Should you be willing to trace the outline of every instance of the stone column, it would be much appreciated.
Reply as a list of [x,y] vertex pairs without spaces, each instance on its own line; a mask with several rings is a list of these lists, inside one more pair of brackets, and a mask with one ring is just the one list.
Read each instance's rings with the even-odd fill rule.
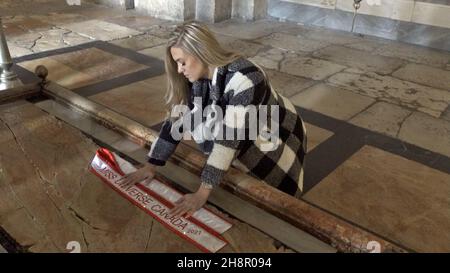
[[229,19],[231,18],[232,8],[232,0],[197,0],[196,5],[196,20],[204,22],[214,23]]
[[105,5],[111,7],[123,9],[127,10],[130,9],[134,9],[134,1],[136,0],[94,0],[94,2],[100,4]]
[[134,0],[135,10],[154,17],[162,19],[180,21],[184,21],[191,20],[195,18],[196,5],[196,0],[138,0]]
[[15,73],[12,69],[13,64],[12,60],[7,43],[3,30],[2,20],[0,16],[0,92],[15,87],[22,85],[22,83]]
[[268,5],[268,0],[232,0],[232,18],[239,18],[247,21],[251,21],[266,18]]

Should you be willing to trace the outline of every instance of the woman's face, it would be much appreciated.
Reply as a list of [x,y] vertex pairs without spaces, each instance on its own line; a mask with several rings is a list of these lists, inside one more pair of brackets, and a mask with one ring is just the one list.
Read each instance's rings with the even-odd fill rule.
[[208,74],[208,70],[206,66],[197,58],[190,54],[184,51],[183,49],[175,47],[171,47],[170,51],[173,59],[177,63],[178,69],[178,73],[182,74],[191,82],[195,82],[201,78],[205,78]]

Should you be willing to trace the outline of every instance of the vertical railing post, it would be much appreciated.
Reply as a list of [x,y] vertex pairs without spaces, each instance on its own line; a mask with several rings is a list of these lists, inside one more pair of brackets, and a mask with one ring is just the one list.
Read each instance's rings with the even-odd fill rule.
[[3,29],[2,19],[0,16],[0,91],[6,90],[14,87],[22,85],[22,83],[15,72],[12,69],[13,63],[8,47],[5,35]]

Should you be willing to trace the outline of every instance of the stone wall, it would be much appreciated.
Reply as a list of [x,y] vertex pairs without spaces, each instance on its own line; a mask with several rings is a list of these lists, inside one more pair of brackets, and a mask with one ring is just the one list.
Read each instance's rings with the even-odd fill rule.
[[219,22],[231,18],[232,8],[232,0],[196,0],[196,19],[200,21],[207,22]]
[[[450,0],[431,0],[427,1],[403,0],[378,0],[382,4],[378,6],[368,6],[368,0],[363,0],[354,24],[353,31],[358,34],[374,36],[448,51],[450,47]],[[353,0],[269,0],[268,15],[283,21],[295,22],[300,24],[346,31],[351,31],[353,23]]]
[[[377,16],[397,20],[435,26],[441,27],[450,28],[450,0],[379,0],[382,5],[369,5],[367,1],[363,0],[358,13]],[[281,0],[287,2],[291,2],[306,5],[352,12],[354,11],[352,0]]]
[[93,2],[111,7],[116,7],[126,9],[133,9],[134,7],[134,1],[136,0],[94,0]]
[[196,4],[196,0],[150,0],[152,1],[144,0],[134,0],[134,3],[136,11],[144,13],[154,17],[163,19],[183,21],[190,20],[195,18]]
[[[194,19],[206,22],[219,22],[231,18],[238,18],[246,20],[254,20],[265,18],[268,12],[268,0],[150,0],[89,0],[94,2],[114,7],[129,9],[135,8],[136,10],[158,18],[164,19],[184,21]],[[369,5],[367,0],[363,0],[358,13],[396,20],[446,28],[450,28],[450,0],[378,0],[382,5]],[[281,0],[278,2],[288,2],[334,10],[353,12],[353,0]],[[372,0],[369,2],[376,2],[378,1]]]
[[267,0],[232,0],[232,18],[238,18],[246,20],[255,20],[265,18],[267,15],[267,7],[268,5]]
[[158,18],[171,20],[184,21],[194,19],[205,22],[218,22],[232,18],[237,18],[250,21],[265,18],[267,15],[268,0],[150,0],[86,0],[93,2],[113,7],[124,9],[134,9],[139,12]]

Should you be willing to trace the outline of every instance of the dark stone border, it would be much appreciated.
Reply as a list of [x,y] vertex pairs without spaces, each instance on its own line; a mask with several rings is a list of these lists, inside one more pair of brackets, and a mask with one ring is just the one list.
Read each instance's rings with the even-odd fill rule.
[[434,169],[450,174],[450,158],[445,156],[402,141],[401,140],[362,128],[344,121],[338,120],[316,112],[299,107],[296,107],[303,119],[307,122],[335,133],[306,155],[304,189],[305,193],[314,187],[365,145],[372,146],[388,152],[419,163]]
[[0,225],[0,245],[9,253],[23,253],[27,252],[24,247],[20,246]]
[[[141,54],[129,49],[120,47],[116,45],[101,41],[94,41],[85,44],[37,53],[20,57],[13,59],[14,63],[18,63],[22,62],[69,53],[92,48],[96,48],[120,57],[126,58],[136,63],[148,66],[149,68],[123,75],[116,78],[107,80],[78,88],[73,90],[76,93],[86,97],[119,87],[160,75],[164,73],[164,64],[161,60],[142,54]],[[15,65],[16,69],[21,71],[23,77],[29,77],[30,74],[34,74],[19,66]]]

